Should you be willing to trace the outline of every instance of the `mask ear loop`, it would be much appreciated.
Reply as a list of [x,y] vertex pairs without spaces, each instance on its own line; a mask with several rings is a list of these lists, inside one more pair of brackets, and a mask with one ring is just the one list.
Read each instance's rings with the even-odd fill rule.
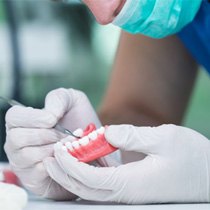
[[139,0],[126,0],[126,1],[123,7],[119,13],[115,18],[112,23],[113,24],[119,27],[120,27],[127,23],[128,21],[132,16],[134,14],[136,10],[136,4],[137,4]]
[[122,0],[122,1],[115,11],[114,13],[114,17],[115,17],[120,13],[124,6],[126,2],[126,0]]

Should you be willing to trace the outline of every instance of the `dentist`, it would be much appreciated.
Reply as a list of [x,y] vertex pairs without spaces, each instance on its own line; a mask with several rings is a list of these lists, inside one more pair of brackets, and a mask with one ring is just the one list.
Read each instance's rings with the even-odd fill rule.
[[[201,134],[191,129],[180,126],[194,85],[199,65],[203,66],[210,73],[210,3],[206,0],[101,0],[84,0],[83,2],[89,7],[99,23],[104,24],[113,23],[123,29],[109,85],[100,109],[98,118],[86,96],[82,92],[71,89],[59,89],[51,91],[46,97],[44,110],[15,106],[8,111],[6,117],[7,138],[5,149],[12,167],[26,188],[37,194],[48,198],[60,200],[70,200],[80,197],[87,200],[102,201],[111,201],[130,204],[165,203],[210,202],[210,141]],[[58,145],[54,150],[53,145],[64,137],[52,128],[59,121],[64,126],[72,130],[79,127],[84,128],[88,123],[93,122],[99,127],[101,123],[110,125],[105,134],[107,140],[113,145],[120,148],[121,162],[116,166],[115,161],[109,156],[99,159],[97,167],[79,162],[64,151]]]

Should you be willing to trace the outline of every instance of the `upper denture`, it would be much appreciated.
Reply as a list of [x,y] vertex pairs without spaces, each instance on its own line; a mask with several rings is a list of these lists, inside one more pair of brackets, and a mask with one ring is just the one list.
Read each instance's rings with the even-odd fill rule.
[[89,124],[84,131],[81,132],[81,128],[76,130],[77,135],[83,133],[82,137],[78,139],[76,139],[72,142],[66,142],[64,148],[63,149],[68,151],[71,155],[75,157],[80,161],[85,162],[89,162],[99,158],[110,153],[115,151],[117,148],[114,147],[107,142],[105,138],[104,134],[106,127],[100,127],[100,128],[96,130],[96,128],[94,124]]

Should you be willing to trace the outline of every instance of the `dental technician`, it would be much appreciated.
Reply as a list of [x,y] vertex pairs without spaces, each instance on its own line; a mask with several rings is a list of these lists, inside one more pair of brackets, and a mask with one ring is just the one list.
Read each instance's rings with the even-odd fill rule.
[[[109,85],[101,106],[98,117],[84,93],[71,89],[59,89],[51,91],[46,97],[44,109],[36,109],[17,106],[11,108],[6,115],[7,138],[5,148],[11,165],[25,187],[36,194],[48,198],[58,200],[72,200],[78,197],[88,200],[99,201],[111,201],[132,204],[159,203],[167,203],[210,202],[210,141],[203,135],[191,129],[180,126],[194,85],[198,70],[198,65],[202,65],[210,73],[210,3],[206,0],[87,0],[82,1],[89,7],[99,23],[104,24],[112,23],[123,29]],[[88,123],[93,122],[99,127],[101,123],[110,125],[105,133],[107,140],[121,151],[121,163],[116,166],[116,160],[110,155],[99,159],[96,166],[79,162],[56,145],[54,149],[54,144],[65,137],[52,128],[59,121],[64,127],[74,130],[78,128],[84,128]]]

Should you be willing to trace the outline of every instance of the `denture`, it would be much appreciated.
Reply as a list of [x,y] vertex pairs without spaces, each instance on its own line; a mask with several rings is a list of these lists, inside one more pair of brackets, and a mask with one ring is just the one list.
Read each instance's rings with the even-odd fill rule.
[[107,127],[107,126],[96,129],[96,126],[92,123],[86,127],[84,131],[80,128],[74,131],[73,134],[80,137],[81,138],[75,138],[75,140],[73,141],[68,141],[64,143],[62,148],[80,161],[83,162],[90,162],[104,156],[109,154],[117,150],[117,149],[107,142],[104,133]]

